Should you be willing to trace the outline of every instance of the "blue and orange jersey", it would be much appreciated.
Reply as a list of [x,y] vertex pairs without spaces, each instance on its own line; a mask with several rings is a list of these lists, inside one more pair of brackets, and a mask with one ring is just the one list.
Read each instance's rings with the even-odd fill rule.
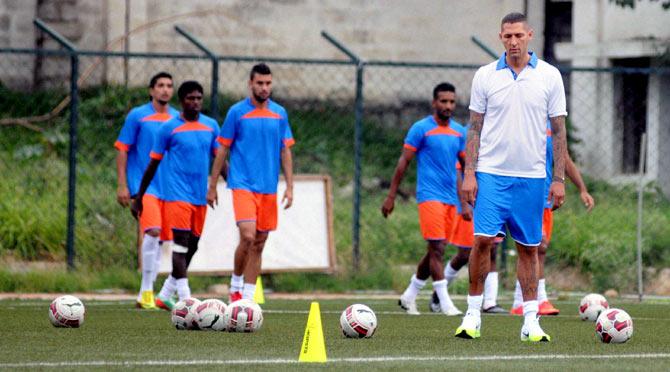
[[286,111],[282,106],[268,99],[267,108],[256,108],[249,97],[235,104],[229,109],[221,130],[219,141],[222,145],[230,147],[230,155],[227,181],[229,189],[240,189],[263,194],[276,194],[277,188],[281,159],[281,152],[283,148],[292,146],[294,142]]
[[439,201],[446,204],[459,205],[456,182],[457,171],[454,165],[460,156],[464,154],[465,148],[466,132],[464,126],[452,119],[448,126],[439,126],[432,115],[413,124],[404,140],[404,148],[416,152],[417,160],[417,202],[432,201]]
[[[166,122],[179,115],[178,111],[172,107],[168,107],[168,113],[156,113],[151,102],[143,105],[133,108],[127,116],[117,140],[114,145],[117,150],[128,152],[128,158],[126,172],[129,191],[132,196],[136,195],[139,191],[140,184],[143,174],[149,163],[150,159],[149,155],[153,144],[154,139],[160,127]],[[163,171],[159,165],[157,174],[147,190],[147,194],[153,195],[160,198],[161,186],[161,181],[160,173]]]
[[548,200],[549,192],[553,177],[553,146],[551,125],[549,119],[547,122],[547,130],[546,153],[546,169],[545,190],[544,196],[545,204],[545,208],[552,208],[554,202]]
[[[152,159],[162,160],[161,164],[163,168],[162,193],[162,200],[187,202],[196,205],[206,205],[207,184],[210,167],[210,162],[220,145],[216,140],[219,134],[219,126],[215,120],[200,113],[197,121],[186,121],[180,116],[173,119],[163,125],[158,132],[150,155]],[[165,153],[169,155],[164,158]]]

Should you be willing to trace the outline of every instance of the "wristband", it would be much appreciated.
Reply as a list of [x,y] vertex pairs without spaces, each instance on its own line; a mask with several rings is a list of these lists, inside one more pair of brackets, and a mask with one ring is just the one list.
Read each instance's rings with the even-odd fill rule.
[[565,182],[565,178],[563,177],[553,176],[552,178],[552,182],[556,182],[563,183]]

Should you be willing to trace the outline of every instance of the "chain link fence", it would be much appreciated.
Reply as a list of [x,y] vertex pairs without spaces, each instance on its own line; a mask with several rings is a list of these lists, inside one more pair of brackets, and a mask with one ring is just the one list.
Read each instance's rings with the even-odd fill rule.
[[[80,65],[76,183],[75,245],[77,266],[93,269],[136,266],[136,226],[129,213],[116,204],[115,140],[129,109],[147,101],[148,79],[159,70],[172,73],[176,84],[193,79],[201,82],[210,98],[216,92],[218,112],[209,112],[212,102],[205,102],[205,113],[222,119],[229,105],[247,96],[247,76],[252,65],[262,59],[274,70],[274,99],[287,108],[296,143],[294,157],[296,173],[328,173],[333,179],[335,233],[339,274],[349,277],[356,286],[371,288],[401,288],[426,247],[420,235],[414,195],[415,165],[411,167],[401,187],[394,215],[386,221],[379,211],[401,151],[404,137],[411,124],[429,114],[432,89],[438,82],[449,81],[457,87],[458,105],[454,118],[467,124],[470,83],[478,66],[370,61],[364,64],[362,99],[365,106],[361,123],[360,256],[357,263],[352,253],[352,220],[357,184],[354,180],[356,65],[345,61],[305,60],[219,57],[218,61],[218,86],[212,92],[212,60],[200,55],[134,54],[83,52],[78,55]],[[610,69],[562,68],[568,99],[570,150],[596,202],[596,209],[586,214],[574,187],[568,187],[568,203],[555,214],[554,238],[548,253],[548,263],[558,274],[548,280],[558,288],[616,288],[626,292],[637,291],[635,262],[638,191],[642,179],[642,253],[646,291],[655,294],[657,273],[670,266],[670,146],[670,103],[670,73],[665,69],[616,68]],[[0,50],[0,171],[6,177],[0,185],[0,255],[17,259],[66,261],[69,128],[69,53],[54,51]],[[509,258],[500,268],[513,272],[514,260]],[[642,151],[642,134],[647,133],[646,156]]]

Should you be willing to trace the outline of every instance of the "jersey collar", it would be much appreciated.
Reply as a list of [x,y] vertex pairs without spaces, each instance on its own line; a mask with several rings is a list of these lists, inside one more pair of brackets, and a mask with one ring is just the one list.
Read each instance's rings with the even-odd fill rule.
[[[506,52],[504,52],[498,61],[496,66],[496,70],[502,70],[500,69],[510,68],[510,67],[506,62]],[[536,54],[533,52],[528,52],[528,53],[531,57],[529,62],[527,64],[533,68],[536,68],[538,63],[538,59]]]

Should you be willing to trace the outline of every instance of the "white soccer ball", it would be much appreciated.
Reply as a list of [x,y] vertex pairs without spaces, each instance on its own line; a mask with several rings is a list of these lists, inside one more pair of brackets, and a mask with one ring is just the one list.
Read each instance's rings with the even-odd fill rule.
[[347,307],[342,313],[340,319],[340,327],[345,337],[352,338],[368,338],[372,337],[378,325],[377,319],[375,314],[368,306],[360,304],[354,304]]
[[633,334],[633,321],[629,314],[620,309],[613,308],[603,311],[597,319],[596,324],[596,334],[603,343],[623,343],[629,340]]
[[609,305],[605,297],[599,294],[592,293],[585,296],[581,301],[579,307],[579,311],[580,319],[583,320],[596,321],[601,312],[609,308]]
[[69,295],[65,295],[57,298],[52,301],[49,308],[49,318],[52,324],[56,327],[77,328],[84,324],[85,308],[82,302],[77,297]]
[[217,299],[206,299],[199,304],[196,309],[196,321],[200,330],[208,330],[221,331],[225,330],[224,313],[227,306],[225,303]]
[[250,300],[242,299],[229,304],[224,313],[225,329],[231,332],[253,332],[257,331],[261,328],[263,321],[263,317],[262,310],[258,304]]
[[198,330],[199,328],[196,319],[196,310],[201,301],[195,298],[189,298],[177,302],[173,308],[171,319],[174,326],[180,330]]

